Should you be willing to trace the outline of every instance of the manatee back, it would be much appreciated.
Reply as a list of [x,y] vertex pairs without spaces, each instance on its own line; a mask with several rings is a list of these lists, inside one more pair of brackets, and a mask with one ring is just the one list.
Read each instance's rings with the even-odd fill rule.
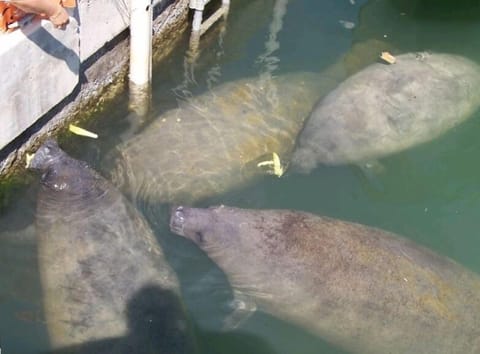
[[480,349],[480,277],[453,261],[439,255],[407,239],[376,228],[300,212],[284,210],[251,210],[222,207],[210,209],[176,209],[182,218],[171,224],[178,227],[181,221],[180,233],[196,242],[227,275],[233,287],[253,299],[261,309],[282,319],[296,324],[338,346],[357,353],[478,353]]
[[[104,349],[116,347],[115,352],[127,352],[128,344],[140,336],[137,325],[150,316],[155,326],[144,326],[143,330],[152,331],[161,327],[177,343],[163,339],[162,343],[185,349],[172,352],[189,353],[193,341],[188,330],[188,322],[179,298],[178,280],[166,260],[148,224],[120,193],[107,181],[83,164],[69,163],[68,174],[60,175],[60,181],[44,181],[38,195],[36,222],[41,279],[44,296],[44,310],[52,346],[56,348],[70,347],[74,352],[84,352],[92,346],[111,340],[110,345],[106,345]],[[154,339],[165,338],[161,332],[151,334]],[[149,291],[150,296],[145,297],[146,289],[154,289]],[[136,349],[130,348],[130,352],[143,352]],[[76,175],[74,165],[81,169]],[[50,175],[49,179],[55,179],[57,175]],[[173,349],[164,347],[167,352]]]
[[395,64],[389,65],[378,63],[372,65],[347,79],[328,95],[317,103],[302,132],[292,162],[301,170],[309,170],[319,163],[336,164],[361,162],[379,158],[409,148],[437,137],[473,114],[480,104],[480,67],[475,63],[463,57],[447,54],[425,53],[399,55]]
[[141,133],[119,147],[116,167],[112,174],[114,183],[134,197],[164,202],[192,202],[224,192],[248,181],[255,176],[265,172],[257,167],[255,162],[267,154],[277,153],[282,160],[288,160],[294,145],[295,139],[315,101],[321,94],[319,87],[327,85],[319,75],[298,73],[272,79],[268,77],[242,80],[222,85],[209,92],[181,103],[178,108],[167,112],[161,116]]
[[[270,253],[265,254],[265,259],[271,259],[269,270],[272,277],[278,277],[279,288],[273,283],[268,284],[276,294],[289,294],[281,303],[268,303],[266,308],[273,308],[284,316],[309,329],[336,344],[353,352],[370,353],[477,353],[480,349],[480,277],[453,261],[397,235],[378,229],[362,225],[303,213],[274,211],[266,214],[260,213],[258,217],[264,220],[276,220],[274,226],[264,222],[264,229],[276,230],[275,247],[270,247]],[[288,293],[286,284],[294,285],[298,290]],[[274,254],[283,254],[282,260]]]

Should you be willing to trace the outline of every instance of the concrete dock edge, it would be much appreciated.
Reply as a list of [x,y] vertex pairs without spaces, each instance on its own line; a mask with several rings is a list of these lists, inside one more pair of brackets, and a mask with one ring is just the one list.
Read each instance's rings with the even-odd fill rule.
[[[0,89],[0,109],[2,113],[0,135],[0,177],[4,177],[23,167],[26,153],[35,149],[44,138],[52,134],[74,120],[81,110],[108,90],[113,92],[126,84],[129,49],[128,32],[128,9],[122,2],[78,0],[78,5],[72,14],[71,22],[65,31],[55,30],[49,21],[33,20],[20,30],[0,36],[0,64],[7,68],[7,77]],[[156,0],[155,4],[153,29],[154,33],[154,58],[157,62],[170,53],[188,25],[188,0]]]

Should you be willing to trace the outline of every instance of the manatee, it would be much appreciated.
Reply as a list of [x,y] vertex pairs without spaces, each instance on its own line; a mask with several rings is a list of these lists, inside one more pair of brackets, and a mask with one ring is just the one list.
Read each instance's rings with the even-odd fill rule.
[[410,53],[397,56],[395,64],[374,63],[344,81],[335,89],[316,104],[299,137],[292,159],[293,170],[308,172],[320,164],[336,164],[359,163],[375,160],[401,151],[436,138],[464,120],[471,117],[480,104],[480,66],[468,59],[455,55],[436,53]]
[[28,168],[42,171],[41,184],[37,198],[36,225],[39,265],[45,316],[52,348],[77,348],[81,352],[90,352],[85,346],[108,340],[109,345],[96,353],[194,353],[194,342],[189,331],[188,319],[178,298],[179,294],[178,279],[168,264],[148,224],[117,189],[83,162],[70,157],[52,140],[48,140],[36,152]]
[[298,133],[317,99],[335,85],[335,79],[330,76],[312,73],[293,73],[272,78],[268,75],[223,84],[208,92],[180,103],[178,108],[168,111],[160,116],[140,133],[119,146],[111,159],[115,164],[110,178],[118,187],[133,199],[147,199],[158,202],[190,203],[225,192],[250,180],[256,176],[265,173],[265,168],[256,165],[272,159],[271,154],[275,153],[284,161],[288,161]]
[[172,231],[193,241],[224,271],[233,288],[250,298],[262,310],[299,326],[343,349],[357,353],[480,353],[480,278],[451,259],[439,255],[407,239],[380,229],[297,211],[283,210],[256,210],[240,209],[223,206],[203,209],[178,206],[172,210],[170,225]]

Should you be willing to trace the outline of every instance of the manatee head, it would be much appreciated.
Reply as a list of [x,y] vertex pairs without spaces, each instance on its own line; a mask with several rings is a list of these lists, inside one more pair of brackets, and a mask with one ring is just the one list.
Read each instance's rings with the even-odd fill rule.
[[222,206],[206,208],[194,208],[180,206],[173,208],[170,221],[170,227],[171,231],[192,241],[222,270],[229,280],[230,285],[237,290],[256,289],[266,283],[262,274],[268,268],[258,262],[266,258],[263,254],[264,249],[257,244],[262,243],[261,235],[255,229],[254,221],[255,215],[243,210]]
[[193,208],[182,206],[177,206],[172,209],[170,224],[170,229],[175,233],[189,239],[211,256],[215,256],[219,253],[227,255],[232,250],[239,250],[248,246],[241,232],[241,225],[248,226],[242,222],[244,221],[244,215],[240,212],[235,212],[237,209],[221,206],[206,208]]
[[47,171],[50,167],[56,164],[61,159],[67,155],[63,150],[61,150],[56,141],[52,139],[47,139],[40,147],[34,155],[33,159],[30,162],[27,167],[28,168],[33,170],[37,170],[43,173]]
[[[284,217],[282,213],[263,210],[253,210],[222,206],[206,208],[192,208],[180,206],[173,208],[170,223],[170,227],[173,232],[193,241],[201,249],[228,274],[239,274],[248,275],[244,279],[258,280],[258,274],[263,267],[258,263],[264,260],[270,264],[281,260],[286,249],[283,230],[285,226],[281,218],[287,219],[287,224],[293,219]],[[273,253],[277,257],[272,257]]]
[[210,234],[214,226],[213,223],[213,214],[211,213],[211,209],[199,209],[180,206],[172,207],[170,222],[170,228],[174,233],[187,238],[194,242],[200,247],[205,246],[208,242],[212,242]]
[[170,227],[173,232],[191,240],[214,261],[227,276],[231,285],[236,289],[246,292],[268,293],[272,278],[279,283],[284,283],[285,268],[294,267],[302,252],[296,244],[296,229],[306,230],[308,226],[302,221],[305,217],[301,214],[284,211],[243,209],[224,206],[205,208],[192,208],[180,206],[173,208],[170,221]]
[[42,185],[47,187],[56,191],[67,191],[70,193],[83,193],[85,185],[91,181],[92,173],[88,168],[86,163],[72,158],[61,149],[56,141],[52,139],[48,139],[37,151],[28,165],[27,168],[38,171],[42,173]]

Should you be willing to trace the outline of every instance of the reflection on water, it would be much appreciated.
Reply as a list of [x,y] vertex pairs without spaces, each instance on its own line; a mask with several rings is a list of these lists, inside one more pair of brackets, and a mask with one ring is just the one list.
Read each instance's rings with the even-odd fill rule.
[[359,14],[359,24],[354,31],[354,41],[358,42],[373,39],[381,40],[392,45],[397,52],[428,50],[461,54],[477,60],[480,51],[473,44],[480,31],[480,4],[476,0],[447,1],[415,0],[402,1],[396,0],[377,0],[366,2]]
[[[388,50],[395,54],[418,50],[429,50],[460,54],[480,63],[480,50],[477,44],[480,30],[480,14],[477,1],[385,0],[339,1],[293,0],[286,3],[286,13],[273,21],[274,7],[281,8],[282,1],[233,0],[225,33],[220,41],[214,30],[202,40],[200,53],[185,82],[184,55],[187,43],[165,62],[155,69],[152,120],[170,109],[178,107],[178,92],[182,91],[182,99],[214,90],[218,85],[271,71],[274,76],[301,71],[319,73],[335,65],[349,75],[376,60],[379,51]],[[255,183],[203,200],[202,205],[223,203],[241,207],[270,208],[293,208],[376,226],[402,234],[454,259],[480,274],[478,224],[480,166],[478,162],[480,119],[478,115],[433,141],[382,160],[382,169],[369,175],[355,166],[319,167],[306,176],[289,173],[281,179],[265,176]],[[329,353],[340,352],[297,328],[262,314],[256,314],[231,334],[222,332],[223,319],[228,313],[232,294],[221,271],[192,245],[176,236],[167,233],[160,241],[173,268],[178,272],[185,300],[197,326],[202,353],[248,352],[257,354],[284,353]],[[24,187],[1,187],[0,199],[0,343],[3,353],[39,353],[49,350],[44,320],[33,225],[36,185],[27,181]],[[97,170],[108,172],[108,157],[115,148],[136,134],[149,128],[151,121],[132,129],[135,118],[128,114],[126,96],[118,96],[111,105],[103,106],[85,126],[101,136],[97,141],[72,136],[62,139],[62,146],[75,157],[86,161]],[[163,205],[142,205],[144,211],[159,236],[165,234],[168,207]],[[272,37],[280,46],[267,52],[266,45]],[[266,53],[270,56],[269,67],[257,59]],[[344,27],[345,21],[355,24],[352,30]],[[222,149],[212,141],[211,148]]]

